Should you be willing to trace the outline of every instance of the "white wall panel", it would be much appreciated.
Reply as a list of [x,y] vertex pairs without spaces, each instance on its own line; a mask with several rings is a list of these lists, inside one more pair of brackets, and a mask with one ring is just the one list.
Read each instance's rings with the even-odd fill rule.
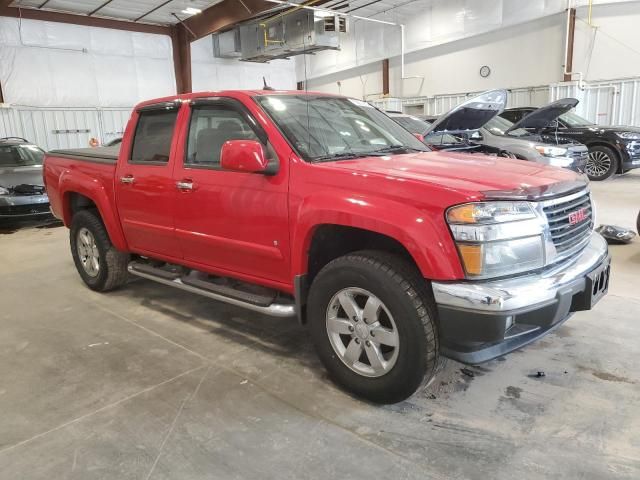
[[206,37],[191,44],[192,70],[192,82],[194,91],[211,91],[229,89],[262,89],[264,76],[269,85],[277,89],[296,89],[295,60],[278,60],[264,64],[253,63],[230,59],[222,59],[213,57],[213,46],[211,37]]
[[175,78],[173,64],[171,42],[169,36],[121,31],[65,24],[0,17],[0,80],[6,102],[19,105],[50,107],[128,107],[144,99],[175,94]]

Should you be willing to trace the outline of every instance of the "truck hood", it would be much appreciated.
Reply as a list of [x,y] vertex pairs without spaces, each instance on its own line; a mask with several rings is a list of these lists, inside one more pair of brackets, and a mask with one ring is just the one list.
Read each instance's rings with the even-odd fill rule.
[[[334,162],[322,165],[332,168],[349,170],[360,173],[375,174],[433,185],[434,187],[457,191],[469,197],[485,196],[505,198],[515,197],[533,199],[561,193],[569,189],[574,189],[586,184],[583,178],[568,170],[546,166],[532,162],[490,156],[482,154],[473,154],[433,151],[380,157],[368,157]],[[563,184],[566,188],[558,188],[558,184]]]
[[30,185],[43,186],[44,184],[43,180],[42,165],[32,165],[34,166],[4,167],[0,168],[0,186],[7,188],[12,188],[18,185]]
[[507,94],[506,90],[492,90],[483,93],[466,101],[455,107],[447,113],[442,115],[432,123],[429,129],[423,134],[426,136],[434,132],[438,132],[447,131],[451,132],[472,131],[478,129],[504,110],[507,100]]
[[575,107],[579,102],[579,100],[572,98],[565,98],[553,102],[545,106],[539,108],[528,114],[505,131],[505,134],[520,128],[529,129],[541,129],[547,126],[561,115]]

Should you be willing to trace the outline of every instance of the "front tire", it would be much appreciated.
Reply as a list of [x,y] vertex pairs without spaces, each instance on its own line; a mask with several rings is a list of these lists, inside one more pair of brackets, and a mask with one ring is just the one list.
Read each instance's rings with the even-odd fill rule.
[[394,403],[404,400],[430,381],[436,371],[439,347],[435,319],[435,304],[426,283],[415,266],[398,256],[378,251],[360,251],[335,259],[324,267],[314,279],[308,299],[307,310],[312,339],[320,359],[336,383],[358,396],[376,403]]
[[611,148],[597,145],[589,148],[589,157],[585,168],[585,172],[590,180],[595,181],[600,181],[605,180],[613,176],[619,170],[619,160],[616,154]]
[[78,272],[86,285],[93,290],[103,292],[115,289],[125,283],[128,276],[127,267],[129,260],[129,255],[119,251],[112,245],[107,232],[99,216],[91,210],[81,210],[73,216],[70,233],[70,246],[75,265]]

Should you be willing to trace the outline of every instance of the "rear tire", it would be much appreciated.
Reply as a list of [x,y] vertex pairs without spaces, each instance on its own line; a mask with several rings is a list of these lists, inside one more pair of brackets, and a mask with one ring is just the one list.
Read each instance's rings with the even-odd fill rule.
[[618,172],[619,168],[619,160],[616,154],[611,148],[597,145],[589,148],[589,156],[585,170],[586,173],[589,179],[593,181],[600,181],[608,179]]
[[73,216],[70,232],[70,245],[73,258],[76,268],[85,284],[92,290],[103,292],[115,289],[125,283],[128,277],[127,266],[130,258],[129,254],[118,251],[111,243],[107,232],[99,216],[91,210],[81,210]]
[[426,283],[415,266],[398,256],[379,251],[360,251],[335,259],[324,267],[313,281],[308,299],[307,310],[312,339],[320,359],[336,383],[358,396],[376,403],[395,403],[406,399],[431,380],[436,371],[439,347],[435,319],[435,303]]

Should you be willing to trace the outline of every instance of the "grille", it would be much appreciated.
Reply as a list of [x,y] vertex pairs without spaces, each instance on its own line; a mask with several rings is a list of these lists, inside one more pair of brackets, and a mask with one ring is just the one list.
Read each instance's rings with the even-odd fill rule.
[[568,154],[574,161],[574,168],[572,168],[580,173],[584,173],[585,168],[588,161],[588,150],[584,149],[585,150],[570,150]]
[[45,186],[26,184],[21,184],[13,187],[11,190],[14,195],[23,195],[27,196],[36,195],[41,195],[45,193]]
[[588,158],[588,150],[581,150],[577,151],[569,151],[569,154],[572,158],[585,161],[586,162]]
[[556,261],[567,257],[579,251],[588,244],[593,228],[593,211],[589,191],[583,191],[563,198],[550,201],[542,205],[548,221],[550,234],[557,253]]
[[22,205],[0,206],[0,216],[24,216],[42,214],[49,212],[49,206],[48,202],[43,204]]

